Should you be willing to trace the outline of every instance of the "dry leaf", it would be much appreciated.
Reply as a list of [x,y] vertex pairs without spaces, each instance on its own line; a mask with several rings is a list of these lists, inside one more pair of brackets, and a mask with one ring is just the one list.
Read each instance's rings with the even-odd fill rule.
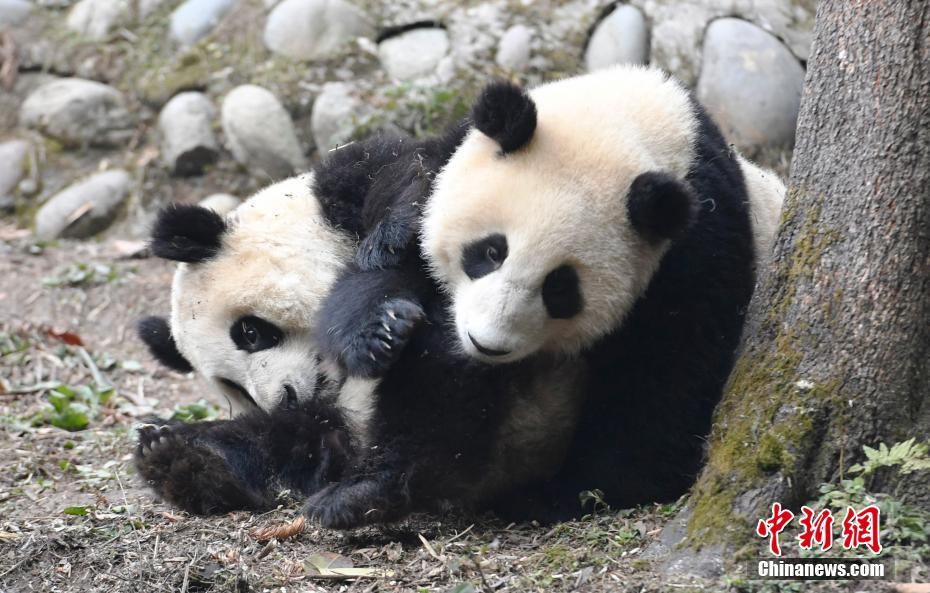
[[46,334],[50,337],[61,341],[69,345],[76,346],[84,346],[82,339],[76,334],[72,332],[60,330],[53,328],[46,329]]
[[250,536],[257,541],[267,541],[272,539],[283,540],[297,535],[303,531],[306,523],[306,518],[302,515],[296,519],[288,523],[253,529],[250,533]]

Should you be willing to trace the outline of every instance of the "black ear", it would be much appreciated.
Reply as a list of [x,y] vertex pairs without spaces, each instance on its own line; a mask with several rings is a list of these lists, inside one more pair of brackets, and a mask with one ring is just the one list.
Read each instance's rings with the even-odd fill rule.
[[690,188],[683,182],[668,174],[660,172],[647,172],[636,177],[631,185],[627,207],[633,227],[650,241],[658,241],[677,238],[689,228],[697,214],[697,200]]
[[222,235],[227,231],[227,226],[223,218],[213,210],[194,205],[183,205],[175,204],[167,207],[161,211],[154,226],[152,237],[152,251],[156,256],[171,260],[190,263],[202,262],[216,255],[222,244]]
[[179,352],[166,319],[162,317],[150,316],[139,320],[137,324],[137,332],[142,341],[146,344],[154,357],[165,366],[184,373],[193,371],[193,367],[185,357]]
[[509,82],[496,82],[485,87],[472,110],[472,118],[477,129],[497,142],[500,146],[503,154],[515,151],[527,144],[533,136],[537,123],[537,113],[535,103],[523,89]]

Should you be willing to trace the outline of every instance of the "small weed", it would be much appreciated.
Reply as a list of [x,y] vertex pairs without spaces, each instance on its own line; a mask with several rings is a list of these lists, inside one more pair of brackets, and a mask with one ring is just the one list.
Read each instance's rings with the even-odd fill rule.
[[115,267],[103,264],[89,264],[80,262],[66,266],[58,271],[55,275],[43,278],[42,282],[45,287],[83,287],[109,283],[118,280],[119,272]]
[[91,419],[96,417],[100,407],[108,405],[112,400],[115,390],[111,387],[100,389],[84,385],[73,388],[65,385],[58,385],[50,390],[48,397],[48,407],[39,414],[34,420],[33,425],[49,424],[68,431],[76,431],[86,429]]
[[195,403],[184,405],[180,405],[175,407],[170,419],[189,423],[216,418],[219,413],[219,409],[214,405],[202,399]]

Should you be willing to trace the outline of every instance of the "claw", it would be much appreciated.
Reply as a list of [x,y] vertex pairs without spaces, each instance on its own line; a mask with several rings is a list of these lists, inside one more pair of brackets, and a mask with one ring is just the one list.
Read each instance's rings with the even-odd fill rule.
[[388,334],[390,334],[392,330],[391,329],[386,323],[382,323],[381,325]]
[[377,362],[377,359],[373,352],[369,352],[369,356],[373,362],[374,361]]
[[396,315],[394,311],[390,309],[389,308],[386,312],[389,317],[393,320],[395,320],[397,319]]

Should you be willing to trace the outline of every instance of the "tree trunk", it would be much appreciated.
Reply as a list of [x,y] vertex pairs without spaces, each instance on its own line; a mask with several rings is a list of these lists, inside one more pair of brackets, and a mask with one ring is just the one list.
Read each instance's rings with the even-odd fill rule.
[[[707,465],[692,492],[688,533],[691,546],[709,543],[734,548],[750,540],[756,520],[766,516],[773,501],[793,508],[815,497],[820,483],[834,479],[859,458],[862,446],[930,437],[930,3],[925,0],[821,0],[818,11],[789,188],[774,253],[761,275],[744,334],[744,346],[717,412]],[[930,501],[926,473],[911,475],[924,484],[903,484],[910,501],[926,506]],[[875,483],[871,488],[879,492],[890,484]]]

